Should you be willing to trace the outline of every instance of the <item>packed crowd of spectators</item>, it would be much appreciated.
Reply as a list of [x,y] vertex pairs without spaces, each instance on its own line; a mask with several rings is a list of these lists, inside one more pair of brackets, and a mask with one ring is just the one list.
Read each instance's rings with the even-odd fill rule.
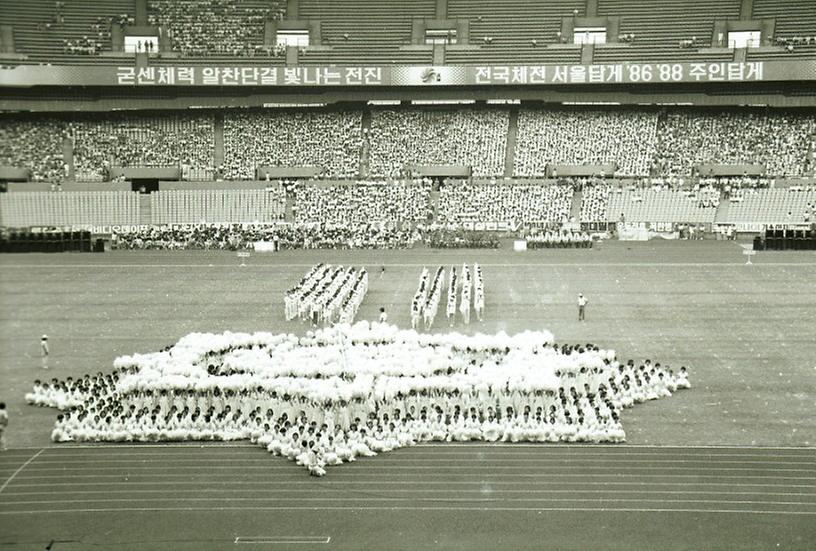
[[149,115],[112,113],[102,117],[89,117],[76,120],[71,123],[71,134],[74,140],[74,163],[77,174],[86,174],[92,177],[105,176],[111,166],[131,167],[138,166],[148,167],[175,166],[185,169],[194,168],[204,169],[213,167],[214,157],[214,120],[212,115],[195,115],[179,114]]
[[500,109],[460,109],[430,110],[422,109],[400,110],[387,109],[373,111],[370,138],[370,171],[373,177],[397,178],[404,173],[405,165],[428,165],[471,166],[474,176],[496,176],[504,174],[505,155],[510,112]]
[[[105,180],[110,166],[178,166],[196,178],[255,179],[258,166],[318,167],[321,178],[355,178],[366,165],[372,178],[399,178],[408,165],[471,165],[474,175],[502,175],[504,167],[509,111],[500,109],[375,109],[369,132],[363,133],[363,110],[298,111],[246,110],[224,112],[224,161],[219,174],[214,170],[215,127],[213,114],[164,113],[160,114],[107,113],[103,116],[9,117],[1,123],[3,164],[32,169],[34,180],[60,180],[66,176],[61,144],[64,137],[74,138],[74,168],[80,179]],[[639,186],[684,189],[696,181],[698,164],[764,165],[767,177],[744,176],[723,180],[722,188],[763,187],[777,176],[797,177],[816,169],[816,115],[802,111],[753,111],[671,110],[659,117],[651,111],[584,111],[524,109],[520,111],[514,170],[519,177],[543,177],[548,164],[617,164],[616,176],[634,175]],[[567,178],[573,187],[583,179]]]
[[225,113],[224,126],[224,143],[225,157],[223,167],[224,180],[254,179],[257,166],[322,167],[324,176],[343,178],[355,177],[359,170],[360,155],[362,144],[362,111],[301,111],[297,112],[281,111],[259,111],[233,112]]
[[449,181],[443,186],[439,197],[438,220],[443,223],[451,222],[456,223],[471,221],[519,222],[523,223],[545,221],[562,222],[569,219],[573,190],[571,186],[551,185],[533,185],[506,183],[473,184],[455,181]]
[[0,121],[0,165],[30,169],[32,181],[59,182],[67,177],[69,169],[63,154],[63,142],[69,131],[67,123],[64,119],[51,117],[45,118],[38,117],[34,119],[26,118],[5,118]]
[[811,112],[757,111],[744,111],[712,112],[680,110],[667,113],[658,127],[657,146],[652,167],[654,174],[676,174],[689,175],[697,165],[706,163],[719,164],[764,164],[767,174],[801,176],[807,165],[807,153],[812,145],[812,137],[816,132],[816,116]]
[[258,225],[236,224],[227,226],[218,224],[209,225],[167,226],[127,231],[119,231],[113,234],[112,249],[161,250],[252,250],[256,242],[273,243],[276,250],[297,249],[387,249],[408,248],[422,238],[417,231],[410,228],[400,228],[384,224],[369,224],[358,226],[319,224],[282,224]]
[[657,113],[649,111],[614,111],[522,109],[519,114],[514,173],[518,176],[545,177],[547,165],[554,164],[577,165],[592,165],[617,164],[617,175],[647,175],[651,159],[655,152],[655,137],[658,121]]
[[278,20],[282,18],[286,2],[282,0],[269,1],[251,0],[148,0],[148,21],[151,26],[161,27],[173,50],[185,56],[207,56],[211,55],[252,56],[260,54],[263,50],[265,22],[271,20]]
[[385,181],[332,185],[300,185],[295,190],[296,197],[294,210],[296,223],[322,222],[333,225],[345,225],[356,226],[372,223],[416,223],[426,221],[431,214],[429,204],[431,185],[430,180],[417,180],[405,183]]

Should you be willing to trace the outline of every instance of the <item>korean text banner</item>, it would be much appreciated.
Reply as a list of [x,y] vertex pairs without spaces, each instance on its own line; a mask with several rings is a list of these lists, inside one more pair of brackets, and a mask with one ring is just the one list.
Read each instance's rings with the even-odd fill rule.
[[816,80],[816,59],[789,61],[663,63],[632,63],[577,65],[494,65],[474,66],[401,66],[291,67],[244,65],[155,66],[140,68],[129,66],[39,66],[23,65],[0,69],[0,85],[23,87],[42,85],[65,86],[237,86],[301,87],[466,86],[613,84],[757,82]]

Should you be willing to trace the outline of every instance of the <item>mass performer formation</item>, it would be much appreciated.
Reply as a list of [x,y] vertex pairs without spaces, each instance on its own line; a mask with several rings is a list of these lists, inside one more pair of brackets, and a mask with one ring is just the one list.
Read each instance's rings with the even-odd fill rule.
[[[327,467],[422,442],[478,441],[497,442],[624,442],[625,434],[620,422],[620,410],[640,402],[665,397],[690,385],[685,367],[676,372],[658,363],[617,360],[615,352],[592,345],[557,345],[549,331],[529,331],[512,336],[501,332],[493,335],[429,334],[381,323],[359,322],[318,329],[300,337],[290,334],[255,333],[191,334],[161,352],[118,357],[112,373],[38,382],[26,397],[28,403],[61,409],[51,436],[55,442],[78,441],[150,442],[169,441],[251,440],[272,453],[297,462],[317,477],[326,474]],[[338,289],[354,288],[364,274],[360,270],[319,266],[303,280],[342,281]],[[418,292],[425,306],[442,291],[441,267],[432,280],[424,271]],[[454,279],[482,279],[478,265],[470,276],[465,268]]]

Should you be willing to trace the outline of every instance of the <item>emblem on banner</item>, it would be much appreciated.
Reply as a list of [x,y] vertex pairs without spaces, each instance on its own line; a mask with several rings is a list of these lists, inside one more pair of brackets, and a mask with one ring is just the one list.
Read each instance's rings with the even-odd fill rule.
[[423,70],[420,76],[423,83],[427,84],[431,84],[435,82],[441,82],[441,73],[434,68],[430,67]]

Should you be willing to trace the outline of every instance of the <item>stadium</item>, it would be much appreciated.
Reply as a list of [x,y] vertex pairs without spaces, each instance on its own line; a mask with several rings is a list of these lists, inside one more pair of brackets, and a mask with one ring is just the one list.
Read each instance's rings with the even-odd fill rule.
[[816,271],[816,3],[804,0],[0,0],[0,549],[577,549],[812,549],[816,534]]

